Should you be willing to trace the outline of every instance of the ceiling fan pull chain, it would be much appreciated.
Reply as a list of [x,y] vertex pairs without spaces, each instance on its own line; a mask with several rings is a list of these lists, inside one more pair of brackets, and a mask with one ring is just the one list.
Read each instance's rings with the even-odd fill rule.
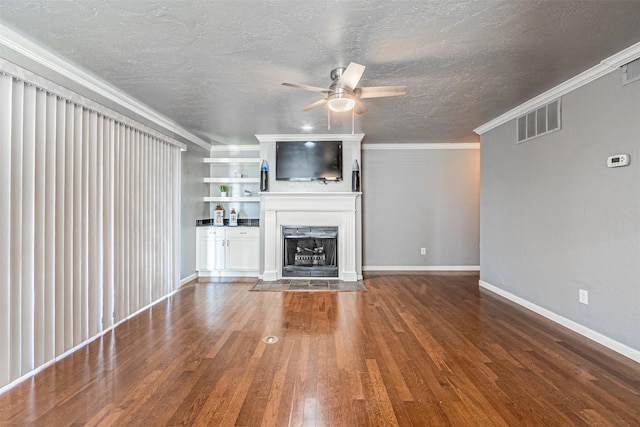
[[352,135],[354,134],[355,122],[355,108],[353,108],[352,111]]

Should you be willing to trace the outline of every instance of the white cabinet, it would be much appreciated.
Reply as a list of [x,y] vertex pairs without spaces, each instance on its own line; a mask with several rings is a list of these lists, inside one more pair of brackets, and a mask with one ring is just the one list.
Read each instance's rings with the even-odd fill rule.
[[259,229],[249,227],[231,228],[226,228],[226,256],[226,269],[231,270],[259,270]]
[[213,271],[223,269],[224,265],[225,240],[225,232],[224,228],[218,228],[204,226],[196,228],[196,271]]
[[257,276],[259,267],[259,227],[215,227],[201,226],[196,229],[197,236],[196,241],[196,268],[200,276]]

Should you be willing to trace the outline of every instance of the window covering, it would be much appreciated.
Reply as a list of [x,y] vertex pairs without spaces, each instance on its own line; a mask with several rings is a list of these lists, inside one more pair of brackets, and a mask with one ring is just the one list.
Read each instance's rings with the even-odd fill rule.
[[179,207],[180,153],[184,145],[119,115],[88,102],[81,103],[60,95],[63,88],[55,94],[53,85],[34,75],[31,82],[23,80],[28,72],[20,71],[18,76],[0,73],[0,388],[65,353],[175,290],[179,282]]

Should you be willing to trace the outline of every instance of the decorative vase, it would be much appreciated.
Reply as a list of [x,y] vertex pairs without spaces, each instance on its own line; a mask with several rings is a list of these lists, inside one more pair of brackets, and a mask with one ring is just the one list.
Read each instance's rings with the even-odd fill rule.
[[237,226],[238,224],[238,215],[233,207],[232,209],[229,216],[229,226]]
[[352,191],[355,192],[359,192],[360,190],[360,186],[359,165],[357,161],[358,160],[354,160],[353,166],[352,169]]
[[221,192],[220,195],[221,193],[221,197],[227,197],[227,192]]
[[267,160],[263,160],[261,165],[260,184],[260,191],[264,192],[268,191],[268,165],[266,161]]
[[224,224],[224,211],[220,204],[217,204],[214,211],[214,226],[223,226]]

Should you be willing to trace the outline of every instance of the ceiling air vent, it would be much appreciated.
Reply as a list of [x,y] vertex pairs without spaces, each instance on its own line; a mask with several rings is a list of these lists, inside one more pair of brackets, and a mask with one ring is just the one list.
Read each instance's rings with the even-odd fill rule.
[[624,85],[640,80],[640,58],[628,63],[622,67],[623,85]]
[[517,139],[518,143],[524,142],[536,137],[561,129],[560,99],[557,99],[547,104],[518,117],[517,122]]

